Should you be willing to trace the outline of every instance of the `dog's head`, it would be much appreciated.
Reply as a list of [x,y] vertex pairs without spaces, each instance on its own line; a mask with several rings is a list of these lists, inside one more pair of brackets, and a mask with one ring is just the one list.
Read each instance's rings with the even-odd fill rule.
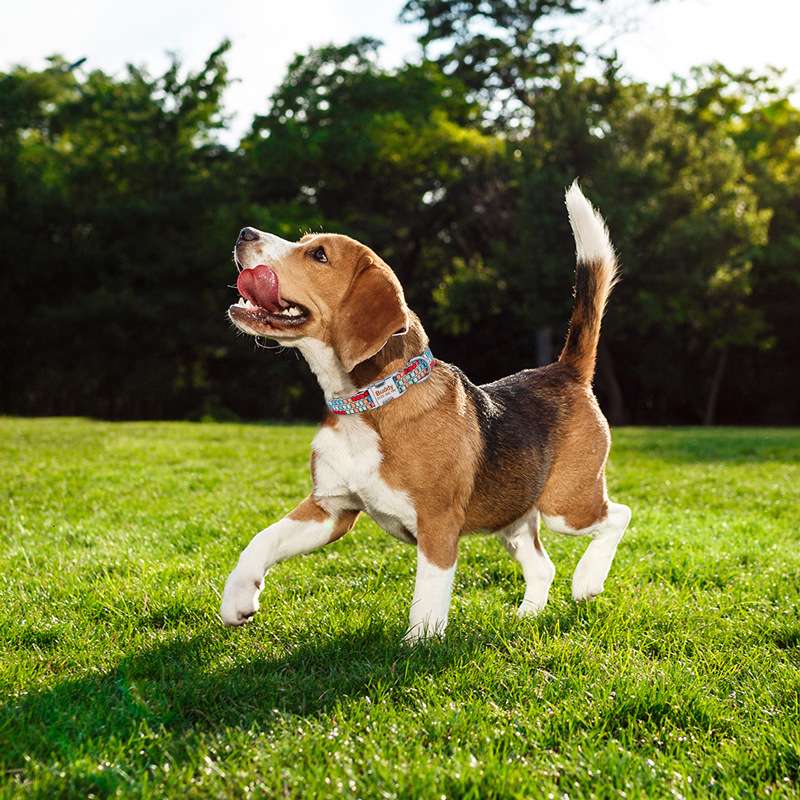
[[332,348],[347,372],[382,349],[390,337],[408,330],[409,314],[400,284],[393,272],[372,250],[347,236],[331,234],[308,234],[295,243],[249,227],[241,231],[234,249],[234,258],[240,270],[236,286],[242,298],[229,309],[229,316],[237,327],[250,335],[267,337],[287,345],[296,345],[304,338],[316,338]]

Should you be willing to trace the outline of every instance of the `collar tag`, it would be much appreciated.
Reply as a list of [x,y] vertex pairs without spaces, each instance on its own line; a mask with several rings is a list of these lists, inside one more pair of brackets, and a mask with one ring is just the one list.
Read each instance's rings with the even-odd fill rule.
[[381,406],[393,399],[400,397],[403,392],[395,381],[393,375],[387,378],[370,386],[368,390],[371,398],[376,406]]

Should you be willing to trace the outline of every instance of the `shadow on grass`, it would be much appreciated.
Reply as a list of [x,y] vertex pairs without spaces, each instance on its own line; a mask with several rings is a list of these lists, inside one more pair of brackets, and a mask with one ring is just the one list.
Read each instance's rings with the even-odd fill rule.
[[[421,675],[434,677],[454,666],[460,666],[489,648],[507,649],[510,642],[529,638],[528,621],[511,631],[471,630],[452,624],[447,638],[409,648],[399,640],[400,631],[377,623],[354,632],[326,635],[299,645],[283,656],[244,657],[234,641],[242,632],[213,630],[164,643],[122,659],[114,669],[65,681],[53,687],[24,695],[0,704],[0,774],[23,771],[29,759],[69,763],[86,752],[103,753],[111,742],[127,743],[144,725],[151,730],[202,733],[230,728],[270,730],[275,712],[309,718],[324,714],[340,702],[368,697],[373,704],[391,693],[391,703],[415,703],[414,697],[397,691]],[[565,612],[546,614],[535,621],[543,636],[560,638],[590,612],[573,606]],[[143,620],[146,627],[163,628],[161,615]],[[230,652],[230,668],[220,669],[216,665]]]
[[302,645],[283,657],[237,658],[229,669],[217,670],[213,665],[228,645],[227,634],[212,632],[166,643],[124,659],[111,671],[64,682],[52,688],[13,699],[0,706],[0,739],[4,744],[0,762],[9,774],[23,769],[29,758],[69,762],[86,749],[100,753],[110,741],[127,742],[145,722],[151,730],[209,732],[228,727],[269,729],[272,712],[316,717],[342,700],[370,696],[372,702],[382,693],[412,681],[418,673],[435,675],[487,646],[487,639],[478,636],[454,638],[409,649],[398,640],[397,633],[374,626],[360,631]]

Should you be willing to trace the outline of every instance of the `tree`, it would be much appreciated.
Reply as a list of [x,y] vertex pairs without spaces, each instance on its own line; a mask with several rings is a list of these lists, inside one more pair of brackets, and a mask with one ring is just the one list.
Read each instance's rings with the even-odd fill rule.
[[[783,85],[780,72],[773,70],[760,74],[749,71],[734,73],[717,64],[694,69],[688,78],[677,82],[676,91],[685,120],[703,136],[708,129],[722,129],[741,155],[745,171],[744,182],[757,197],[760,206],[771,210],[767,235],[750,249],[745,291],[749,294],[750,318],[754,325],[751,336],[732,340],[722,353],[734,350],[737,366],[737,378],[748,386],[748,392],[735,392],[738,402],[735,414],[789,421],[797,418],[800,406],[792,374],[784,366],[800,359],[800,333],[795,323],[795,298],[800,287],[800,182],[800,110],[793,105],[790,96],[791,88]],[[748,317],[743,316],[741,322],[746,325]]]
[[346,46],[321,48],[297,57],[272,98],[269,112],[255,120],[253,130],[242,143],[247,164],[245,193],[254,200],[253,215],[283,235],[294,238],[303,226],[345,232],[371,244],[392,266],[404,281],[411,303],[424,314],[432,307],[431,295],[445,269],[456,259],[470,258],[482,249],[493,232],[484,212],[496,192],[502,169],[504,143],[476,127],[480,107],[466,99],[464,86],[428,61],[387,71],[378,66],[375,41],[363,39]]
[[[581,78],[573,67],[562,67],[551,87],[542,87],[537,94],[535,123],[515,151],[515,178],[519,191],[514,238],[497,250],[491,266],[504,280],[504,297],[498,299],[504,326],[533,352],[533,328],[562,330],[570,309],[565,288],[573,249],[562,202],[563,188],[576,176],[583,176],[590,195],[606,215],[622,257],[623,283],[615,292],[604,331],[599,385],[606,400],[615,399],[611,417],[621,418],[625,406],[613,364],[621,357],[626,366],[626,387],[643,416],[668,418],[670,413],[707,419],[719,393],[720,374],[698,388],[697,371],[716,361],[718,374],[721,356],[731,344],[758,345],[765,332],[761,314],[750,302],[751,251],[764,242],[769,212],[759,208],[757,198],[747,184],[744,161],[724,129],[708,129],[702,136],[685,120],[680,101],[669,88],[657,90],[619,78],[618,67],[611,59],[602,78]],[[501,371],[524,367],[524,346],[511,352],[513,362],[497,366]],[[453,295],[446,286],[439,295],[455,315]],[[458,311],[466,320],[475,316],[475,307]]]
[[446,74],[455,75],[480,100],[485,116],[508,134],[518,127],[524,130],[529,122],[529,115],[535,104],[538,90],[552,78],[565,63],[573,63],[583,57],[583,48],[576,42],[566,41],[558,25],[559,20],[585,12],[586,3],[581,0],[534,0],[526,2],[503,0],[407,0],[401,12],[402,21],[423,23],[425,28],[419,40],[425,52],[436,51],[435,60]]
[[580,10],[580,2],[499,3],[491,0],[408,0],[405,13],[425,22],[426,58],[391,70],[380,66],[378,42],[367,39],[300,53],[239,147],[228,150],[216,137],[226,123],[219,102],[227,82],[224,44],[194,73],[175,62],[160,76],[135,67],[115,77],[55,58],[44,71],[14,69],[0,76],[0,253],[7,289],[0,299],[1,410],[28,413],[86,413],[116,417],[221,415],[228,409],[247,417],[316,417],[322,408],[315,382],[294,358],[264,360],[249,341],[233,339],[225,317],[234,273],[228,254],[239,227],[250,223],[292,239],[307,229],[347,232],[375,247],[399,273],[411,304],[423,317],[439,357],[456,362],[475,380],[488,380],[553,358],[569,314],[574,251],[562,199],[564,188],[577,176],[608,219],[624,273],[603,326],[596,389],[613,422],[794,420],[798,410],[797,377],[785,364],[800,357],[800,339],[793,316],[800,271],[800,114],[775,74],[730,73],[715,64],[658,88],[629,80],[614,56],[587,58],[553,23]]
[[[224,308],[225,265],[219,261],[233,237],[233,224],[220,225],[230,157],[216,142],[214,133],[224,125],[219,102],[226,83],[225,42],[196,73],[185,73],[175,61],[163,75],[154,78],[134,66],[119,80],[96,70],[85,74],[67,69],[63,59],[52,59],[48,70],[38,73],[19,68],[3,76],[1,135],[5,192],[0,196],[4,270],[11,283],[0,314],[9,380],[1,388],[4,409],[75,413],[89,407],[102,416],[147,416],[179,413],[205,392],[209,365],[217,357],[218,339],[214,334]],[[31,353],[30,358],[13,358],[19,352]]]

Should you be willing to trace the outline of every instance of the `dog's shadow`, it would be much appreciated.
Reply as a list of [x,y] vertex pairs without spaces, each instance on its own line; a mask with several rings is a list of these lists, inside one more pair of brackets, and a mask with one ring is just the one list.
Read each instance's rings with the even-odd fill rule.
[[87,750],[99,756],[113,743],[124,747],[142,729],[194,733],[211,732],[232,726],[267,732],[286,715],[319,716],[343,700],[378,702],[390,692],[393,703],[413,702],[412,694],[395,691],[421,674],[434,675],[466,662],[491,643],[496,634],[461,631],[444,639],[409,648],[400,641],[399,631],[375,625],[365,629],[300,644],[282,656],[244,657],[228,638],[237,632],[211,630],[189,637],[175,639],[122,659],[113,669],[60,683],[53,687],[12,699],[0,705],[0,738],[4,742],[3,767],[10,772],[23,771],[29,758],[69,763]]

